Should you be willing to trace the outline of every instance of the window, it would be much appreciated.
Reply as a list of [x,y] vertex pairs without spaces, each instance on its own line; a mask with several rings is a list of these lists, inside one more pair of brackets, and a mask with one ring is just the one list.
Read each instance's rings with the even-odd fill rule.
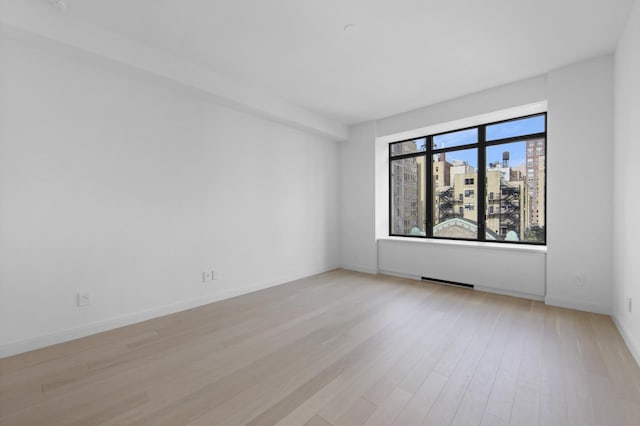
[[391,143],[389,149],[390,160],[389,235],[429,238],[508,242],[528,244],[546,244],[545,210],[546,204],[546,113],[432,135]]

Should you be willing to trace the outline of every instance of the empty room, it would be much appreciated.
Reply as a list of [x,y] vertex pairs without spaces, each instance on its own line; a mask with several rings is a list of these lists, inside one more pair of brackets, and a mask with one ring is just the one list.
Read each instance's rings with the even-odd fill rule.
[[0,425],[640,425],[640,192],[634,179],[640,159],[640,0],[270,0],[0,0]]

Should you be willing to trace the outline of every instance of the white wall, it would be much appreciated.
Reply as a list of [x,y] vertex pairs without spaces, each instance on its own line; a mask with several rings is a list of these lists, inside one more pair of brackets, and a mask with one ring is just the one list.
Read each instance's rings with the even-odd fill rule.
[[[614,318],[636,360],[640,363],[640,271],[640,251],[637,246],[640,239],[640,201],[637,183],[638,163],[640,156],[640,86],[638,76],[640,76],[640,3],[636,2],[622,37],[618,44],[615,56],[615,132],[613,169],[614,173],[613,211],[614,249],[614,278],[615,288],[613,304]],[[629,297],[633,299],[632,312],[628,312],[627,301]]]
[[377,121],[378,137],[402,133],[406,131],[488,113],[514,107],[535,103],[546,99],[546,80],[544,75],[500,86],[415,110],[382,119]]
[[[377,139],[385,143],[396,135],[399,141],[416,130],[443,123],[548,100],[549,123],[548,136],[548,251],[545,265],[539,252],[522,252],[516,257],[491,251],[492,263],[518,262],[518,268],[529,270],[531,280],[498,280],[488,286],[496,290],[536,296],[545,295],[547,303],[598,312],[610,312],[612,284],[611,190],[612,94],[612,58],[608,56],[583,62],[539,76],[376,121]],[[454,280],[460,276],[458,258],[472,259],[483,249],[476,247],[446,247],[427,242],[422,243],[379,240],[378,269],[398,274]],[[386,193],[376,195],[376,209],[381,212],[380,223],[359,235],[361,245],[370,242],[377,228],[385,228],[384,212],[388,204]],[[353,172],[383,183],[384,177],[372,175],[369,167],[362,166],[354,152],[343,146],[342,152],[348,155],[341,163],[358,170]],[[495,275],[477,262],[468,262],[464,267],[470,269],[461,277],[478,276],[477,283],[483,285]],[[430,258],[412,267],[390,252],[391,247],[417,263],[416,253]],[[594,194],[602,194],[602,205],[588,206],[583,214],[573,214],[576,204],[586,206],[593,200]],[[574,277],[583,273],[585,285],[579,287]],[[368,142],[368,150],[378,151],[375,138]],[[369,221],[360,213],[359,220]],[[350,223],[343,221],[341,226],[348,227]],[[358,191],[375,191],[365,187]],[[584,172],[598,169],[598,173]],[[454,251],[458,257],[449,255]],[[370,248],[365,253],[374,253]],[[347,192],[342,198],[351,196]]]
[[58,44],[77,53],[82,52],[144,72],[147,77],[151,75],[189,87],[200,93],[215,98],[217,103],[221,104],[309,132],[342,141],[347,140],[348,130],[346,125],[296,105],[277,96],[241,82],[231,76],[219,74],[212,70],[187,61],[167,51],[139,42],[103,27],[93,24],[72,13],[66,13],[42,0],[0,0],[0,30],[19,35],[23,37],[56,40]]
[[[116,66],[68,54],[44,44],[4,37],[0,38],[0,332],[0,356],[223,298],[334,268],[338,263],[338,148],[335,142],[211,103],[188,92]],[[90,292],[94,300],[90,307],[76,308],[76,292]],[[202,285],[201,272],[212,267],[218,271],[220,280]]]
[[374,217],[371,213],[374,209],[374,192],[375,184],[372,178],[374,171],[374,153],[370,146],[370,141],[375,138],[375,123],[369,122],[353,127],[350,132],[349,143],[340,143],[340,241],[342,266],[349,269],[372,273],[377,273],[377,264],[375,236],[371,231],[374,226]]
[[[553,71],[548,74],[548,175],[547,196],[548,210],[547,303],[602,313],[611,313],[612,277],[612,213],[615,209],[612,196],[613,82],[613,57],[606,56]],[[575,276],[584,275],[584,286],[579,286]]]

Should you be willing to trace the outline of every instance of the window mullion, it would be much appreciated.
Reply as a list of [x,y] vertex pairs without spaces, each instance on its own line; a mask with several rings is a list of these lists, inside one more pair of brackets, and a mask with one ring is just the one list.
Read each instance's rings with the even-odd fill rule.
[[425,234],[427,238],[433,238],[433,206],[432,204],[434,199],[433,188],[433,153],[432,155],[433,147],[433,143],[432,136],[427,136],[425,165],[426,175],[425,207],[425,216],[426,220],[425,229]]
[[478,126],[478,172],[477,170],[478,181],[476,186],[478,199],[477,204],[478,235],[477,237],[479,241],[486,241],[486,198],[485,194],[486,190],[486,126]]

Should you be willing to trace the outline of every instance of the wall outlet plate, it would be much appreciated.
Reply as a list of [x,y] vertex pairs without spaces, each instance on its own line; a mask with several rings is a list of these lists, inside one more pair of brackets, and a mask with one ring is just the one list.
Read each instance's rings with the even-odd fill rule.
[[205,271],[202,274],[202,282],[204,283],[218,279],[218,274],[216,270],[212,269],[211,270]]
[[78,293],[77,296],[77,306],[80,307],[87,306],[91,304],[91,297],[90,293]]

